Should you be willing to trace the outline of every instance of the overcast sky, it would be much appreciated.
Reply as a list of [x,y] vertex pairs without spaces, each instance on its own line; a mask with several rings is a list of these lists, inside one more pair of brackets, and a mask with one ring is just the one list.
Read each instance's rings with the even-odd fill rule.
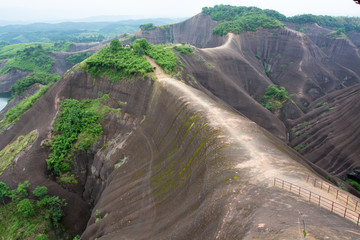
[[227,4],[241,6],[256,6],[263,9],[274,9],[288,16],[292,16],[297,14],[310,13],[318,15],[349,16],[360,16],[360,5],[355,4],[353,0],[302,0],[298,1],[292,0],[231,0],[227,1],[205,0],[129,0],[121,0],[0,0],[0,20],[13,21],[36,21],[71,20],[85,18],[93,16],[112,15],[118,15],[135,16],[136,18],[159,17],[190,17],[200,12],[203,6],[213,6],[217,4]]

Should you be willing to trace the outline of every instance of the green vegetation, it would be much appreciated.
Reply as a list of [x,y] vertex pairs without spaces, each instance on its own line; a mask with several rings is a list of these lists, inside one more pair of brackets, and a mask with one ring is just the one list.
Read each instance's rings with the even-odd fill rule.
[[50,84],[41,88],[38,92],[31,96],[25,99],[17,105],[8,110],[8,111],[5,115],[5,116],[0,122],[0,131],[1,131],[5,128],[9,127],[12,124],[19,120],[21,116],[26,110],[30,109],[33,105],[48,89],[52,84],[50,82]]
[[49,196],[47,193],[47,188],[44,186],[37,186],[33,192],[36,198],[37,199],[30,199],[28,191],[30,184],[27,180],[23,183],[19,183],[17,188],[12,190],[4,183],[0,181],[0,195],[3,199],[8,197],[12,200],[8,203],[0,206],[0,239],[49,239],[49,234],[53,234],[60,230],[59,223],[64,214],[62,209],[66,204],[65,200],[55,196]]
[[161,45],[150,45],[150,47],[146,50],[145,54],[149,56],[154,59],[157,64],[164,70],[168,72],[174,71],[176,68],[179,60],[171,49],[165,48]]
[[77,150],[86,150],[101,136],[103,131],[100,122],[102,118],[111,112],[119,114],[121,109],[113,109],[103,104],[109,97],[106,93],[102,98],[91,100],[84,100],[80,102],[74,99],[67,99],[61,102],[61,110],[54,125],[55,132],[49,144],[51,152],[47,160],[48,169],[56,176],[61,176],[57,179],[65,184],[72,183],[76,183],[76,178],[71,173],[72,158]]
[[132,46],[135,52],[136,52],[140,55],[145,54],[154,59],[157,64],[164,70],[170,72],[175,70],[177,66],[177,64],[179,60],[171,49],[167,48],[166,49],[164,45],[151,45],[151,44],[147,42],[147,40],[143,38],[144,39],[139,39],[135,40]]
[[[328,36],[331,38],[338,39],[342,39],[346,38],[345,33],[355,30],[360,31],[360,17],[342,17],[322,16],[318,16],[310,14],[299,15],[288,18],[276,11],[267,9],[263,10],[256,7],[248,7],[224,5],[217,5],[212,8],[210,7],[205,7],[201,10],[203,15],[210,15],[211,19],[217,21],[223,21],[220,25],[213,30],[213,33],[221,36],[231,32],[238,34],[244,31],[256,31],[257,27],[270,28],[276,28],[284,26],[281,22],[285,21],[299,24],[316,23],[321,26],[335,30],[335,31]],[[299,26],[299,31],[305,31],[305,27]]]
[[303,144],[295,148],[295,150],[299,152],[301,150],[306,147],[307,147],[308,144],[306,143],[304,144]]
[[124,48],[118,38],[111,41],[110,46],[106,47],[85,61],[85,66],[88,72],[94,77],[99,77],[108,76],[110,81],[118,81],[123,78],[133,79],[134,75],[139,75],[145,78],[147,73],[152,72],[153,68],[151,65],[143,55],[145,54],[154,59],[156,63],[162,67],[166,71],[174,71],[176,68],[179,60],[171,49],[166,48],[162,45],[152,45],[145,39],[138,39],[134,41],[130,48]]
[[341,32],[349,32],[354,30],[359,31],[360,31],[360,18],[358,17],[342,17],[322,16],[318,16],[310,14],[305,14],[303,15],[299,15],[287,18],[286,21],[295,23],[299,24],[312,23],[316,23],[321,26],[336,30],[338,30],[338,34]]
[[53,74],[47,73],[41,72],[43,73],[32,73],[26,77],[18,80],[11,88],[12,95],[14,96],[15,94],[20,95],[25,91],[31,86],[36,83],[39,83],[43,85],[48,85],[49,83],[53,83],[59,80],[60,78],[61,77],[57,74]]
[[91,56],[92,56],[92,53],[88,52],[82,52],[84,53],[80,53],[72,55],[66,59],[66,60],[72,64],[74,64],[74,65],[81,62]]
[[267,89],[263,98],[263,102],[262,105],[269,110],[274,110],[281,109],[283,104],[289,100],[291,100],[291,97],[285,89],[285,88],[281,86],[280,89],[276,88],[274,85],[270,85]]
[[129,48],[123,48],[122,45],[118,39],[114,39],[109,46],[104,48],[94,55],[86,60],[86,68],[89,73],[94,77],[99,77],[108,76],[110,81],[118,81],[123,78],[127,78],[131,79],[135,75],[139,75],[145,77],[147,73],[153,71],[151,64],[147,61],[145,57],[140,56],[137,51],[134,51]]
[[294,134],[297,136],[299,136],[303,134],[303,132],[302,131],[298,131]]
[[156,28],[156,27],[153,23],[150,23],[146,24],[140,25],[140,29],[143,31],[155,30]]
[[175,46],[172,48],[179,52],[186,55],[188,54],[192,54],[193,52],[193,48],[189,46]]
[[36,131],[36,129],[25,136],[19,136],[15,141],[8,145],[0,151],[0,176],[4,171],[13,161],[17,154],[18,154],[25,149],[30,144],[35,141],[38,135]]
[[55,62],[49,55],[48,57],[49,51],[44,49],[41,44],[35,47],[31,47],[27,48],[22,51],[17,53],[14,57],[7,61],[5,67],[1,69],[0,74],[4,74],[15,68],[23,71],[44,72],[50,73],[51,69]]
[[22,52],[27,48],[34,48],[40,45],[43,47],[41,48],[47,49],[54,45],[51,43],[24,43],[22,44],[18,44],[6,45],[0,46],[0,59],[4,59],[11,58],[17,55],[18,52]]
[[285,25],[279,21],[283,21],[287,18],[285,16],[273,10],[262,10],[258,8],[254,7],[241,7],[226,5],[217,5],[212,8],[206,7],[205,6],[202,10],[203,15],[210,15],[211,19],[224,22],[213,29],[213,34],[222,36],[227,34],[228,32],[232,32],[236,34],[239,34],[245,31],[257,31],[257,28],[261,27],[266,28],[277,28],[282,27]]
[[345,181],[350,185],[359,191],[360,191],[360,183],[359,183],[356,181],[352,179],[347,178]]

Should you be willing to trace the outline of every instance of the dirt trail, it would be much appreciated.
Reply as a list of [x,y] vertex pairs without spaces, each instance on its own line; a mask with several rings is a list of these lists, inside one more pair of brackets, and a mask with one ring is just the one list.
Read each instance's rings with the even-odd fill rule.
[[[250,182],[257,184],[267,184],[269,187],[273,185],[274,178],[276,177],[297,185],[312,192],[327,198],[335,202],[342,204],[335,196],[324,191],[307,183],[306,179],[309,174],[316,177],[316,175],[309,173],[309,170],[291,157],[282,147],[278,147],[271,139],[265,131],[255,123],[233,112],[226,110],[214,101],[201,92],[185,84],[170,77],[162,71],[162,69],[157,65],[153,59],[147,57],[152,66],[156,67],[155,72],[158,82],[162,84],[167,89],[172,89],[184,98],[190,103],[195,105],[195,109],[197,109],[205,115],[207,119],[211,120],[210,124],[221,131],[228,140],[230,144],[245,152],[245,158],[243,155],[235,168],[247,170],[252,175]],[[230,35],[229,40],[221,47],[226,47],[234,36]]]
[[231,45],[230,44],[232,41],[235,35],[232,33],[228,33],[227,35],[228,39],[227,40],[223,45],[213,48],[202,48],[202,50],[207,50],[222,49],[227,48]]

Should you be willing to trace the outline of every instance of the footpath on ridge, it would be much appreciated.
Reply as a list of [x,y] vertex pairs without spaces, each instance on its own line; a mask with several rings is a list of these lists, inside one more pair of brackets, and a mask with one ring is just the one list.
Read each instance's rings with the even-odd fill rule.
[[[255,123],[233,112],[224,109],[208,97],[204,97],[205,94],[199,94],[199,91],[171,77],[167,74],[155,63],[154,59],[146,56],[148,60],[154,68],[154,72],[158,82],[168,88],[173,88],[180,92],[183,97],[188,99],[189,102],[196,104],[199,111],[204,112],[211,120],[211,124],[222,131],[225,136],[229,138],[230,142],[246,150],[248,161],[241,161],[236,167],[239,169],[249,169],[254,177],[251,181],[261,184],[267,183],[268,187],[272,187],[274,182],[274,178],[278,178],[296,185],[339,204],[346,206],[344,202],[333,194],[327,192],[305,181],[309,175],[314,178],[319,178],[314,174],[309,174],[309,172],[298,160],[294,160],[293,157],[298,158],[295,153],[277,155],[268,145],[274,142],[268,142],[269,134]],[[230,44],[233,39],[233,34],[230,34],[227,41],[223,46],[217,47],[218,49],[225,48]],[[302,199],[306,200],[303,196]]]

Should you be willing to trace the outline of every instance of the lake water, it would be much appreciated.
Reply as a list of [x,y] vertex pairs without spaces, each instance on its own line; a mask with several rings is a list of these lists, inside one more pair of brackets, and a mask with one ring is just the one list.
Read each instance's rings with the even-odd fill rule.
[[11,96],[11,93],[0,93],[0,112],[6,105],[8,100]]

